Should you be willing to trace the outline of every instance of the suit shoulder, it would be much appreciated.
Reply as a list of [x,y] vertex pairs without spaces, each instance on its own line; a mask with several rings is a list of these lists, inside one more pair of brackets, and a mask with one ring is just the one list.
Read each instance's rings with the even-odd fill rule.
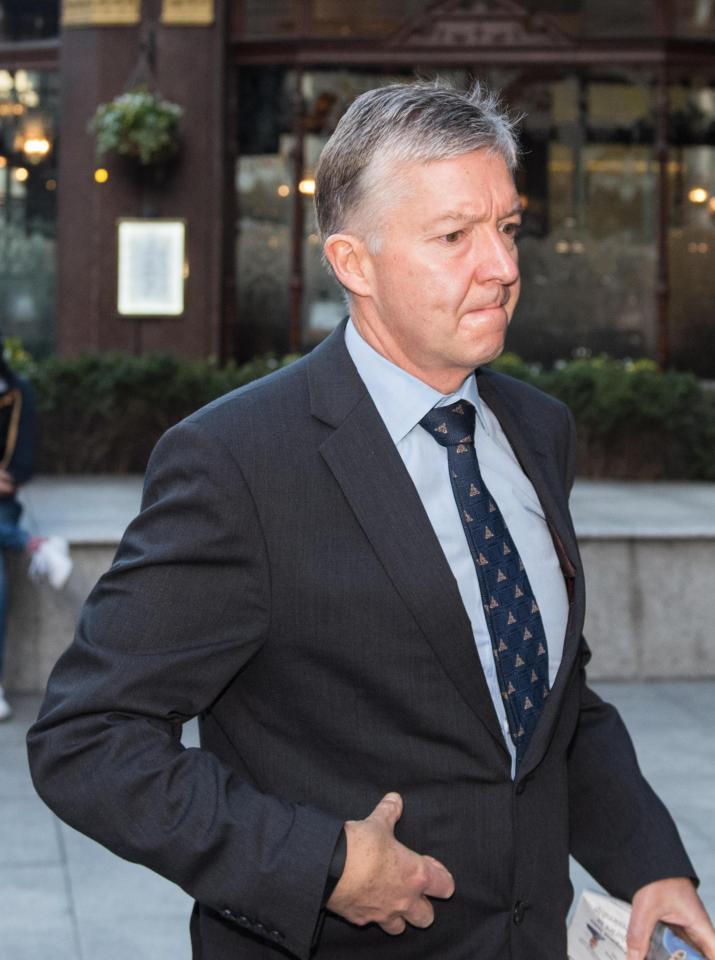
[[221,431],[229,425],[234,426],[238,420],[252,421],[257,417],[261,418],[299,403],[302,398],[307,396],[307,384],[304,357],[282,368],[233,390],[215,399],[188,416],[183,422],[194,424],[210,431]]

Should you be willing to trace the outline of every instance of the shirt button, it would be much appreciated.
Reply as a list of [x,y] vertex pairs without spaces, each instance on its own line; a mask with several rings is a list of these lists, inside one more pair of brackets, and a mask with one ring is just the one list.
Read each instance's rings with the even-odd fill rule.
[[526,908],[524,903],[520,900],[515,903],[513,910],[513,920],[514,924],[518,925],[522,923],[524,919],[525,913]]

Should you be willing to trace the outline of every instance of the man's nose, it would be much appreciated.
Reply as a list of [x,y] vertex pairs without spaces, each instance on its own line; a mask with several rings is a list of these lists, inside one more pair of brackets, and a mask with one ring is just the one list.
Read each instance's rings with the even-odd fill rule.
[[519,276],[518,261],[514,247],[509,248],[510,241],[499,232],[490,230],[488,236],[484,236],[477,250],[475,268],[476,279],[480,283],[497,282],[505,286],[515,283]]

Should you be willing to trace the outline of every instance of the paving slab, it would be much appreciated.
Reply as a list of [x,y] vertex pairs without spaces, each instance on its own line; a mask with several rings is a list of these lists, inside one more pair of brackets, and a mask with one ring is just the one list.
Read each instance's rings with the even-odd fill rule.
[[0,797],[0,866],[27,865],[40,865],[60,862],[61,856],[56,820],[38,796],[29,795],[23,796]]
[[68,896],[63,869],[60,864],[16,867],[0,867],[0,956],[8,960],[81,960],[78,932]]

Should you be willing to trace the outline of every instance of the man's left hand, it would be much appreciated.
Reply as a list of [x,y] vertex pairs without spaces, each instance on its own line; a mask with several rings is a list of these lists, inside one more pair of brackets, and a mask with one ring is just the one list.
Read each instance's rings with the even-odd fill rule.
[[627,934],[628,960],[645,960],[653,930],[658,921],[664,922],[675,929],[676,933],[682,932],[708,960],[715,960],[715,931],[691,879],[682,877],[659,880],[646,885],[638,890],[632,899],[632,911]]

